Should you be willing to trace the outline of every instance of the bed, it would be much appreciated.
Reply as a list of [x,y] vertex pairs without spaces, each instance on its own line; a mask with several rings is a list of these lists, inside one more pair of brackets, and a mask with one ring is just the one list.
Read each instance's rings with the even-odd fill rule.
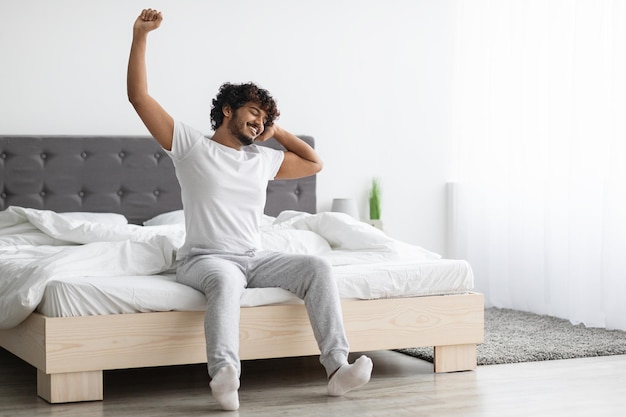
[[[121,214],[132,224],[141,225],[150,220],[179,213],[181,209],[180,192],[171,161],[151,137],[133,136],[0,136],[0,210],[36,216],[71,213]],[[202,310],[190,307],[185,310],[151,311],[155,309],[121,311],[108,314],[99,310],[64,314],[54,312],[65,285],[72,291],[72,280],[42,287],[43,297],[37,307],[15,323],[0,329],[0,346],[37,368],[37,394],[50,403],[103,400],[103,372],[107,370],[189,364],[206,362]],[[352,352],[434,346],[434,372],[466,371],[476,368],[476,345],[484,341],[483,296],[466,287],[454,291],[423,288],[411,294],[383,291],[375,296],[341,297],[346,330]],[[242,360],[314,355],[319,354],[303,304],[276,293],[274,298],[242,304],[240,332],[240,355]],[[266,212],[269,224],[279,221],[282,230],[287,222],[314,222],[324,213],[316,213],[315,176],[298,180],[274,181],[268,186]],[[385,262],[373,266],[364,262],[348,275],[364,276],[379,267],[392,278],[404,275],[401,264],[385,269]],[[172,287],[172,270],[145,277],[138,285],[158,278]],[[435,271],[445,261],[431,259],[420,267]],[[452,266],[446,274],[453,276],[463,262],[448,260]],[[77,252],[76,268],[83,267],[86,252]],[[471,271],[465,263],[464,273],[471,282]],[[114,278],[122,279],[126,277],[112,277],[104,282],[113,285]],[[27,257],[17,246],[16,256]],[[269,141],[266,146],[279,147],[277,143]],[[105,293],[107,288],[97,288],[96,293]],[[312,144],[312,137],[300,136]],[[76,298],[66,293],[66,301]],[[75,280],[76,285],[89,280]]]

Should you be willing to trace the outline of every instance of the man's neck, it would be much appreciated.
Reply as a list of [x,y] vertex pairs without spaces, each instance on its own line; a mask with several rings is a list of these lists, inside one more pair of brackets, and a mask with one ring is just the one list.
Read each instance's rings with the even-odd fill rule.
[[237,150],[241,150],[243,146],[239,140],[233,135],[225,129],[223,128],[224,126],[220,126],[212,137],[212,140],[225,146],[230,147]]

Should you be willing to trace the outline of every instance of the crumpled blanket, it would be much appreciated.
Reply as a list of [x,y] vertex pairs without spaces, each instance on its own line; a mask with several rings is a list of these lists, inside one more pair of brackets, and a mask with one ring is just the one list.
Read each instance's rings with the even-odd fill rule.
[[61,276],[73,277],[81,276],[151,275],[171,269],[174,265],[176,249],[181,246],[184,239],[184,230],[178,226],[166,226],[151,228],[127,224],[109,225],[69,218],[51,211],[14,207],[10,207],[0,214],[0,234],[5,230],[27,230],[31,236],[42,234],[53,240],[55,244],[37,245],[25,244],[4,246],[0,247],[0,328],[11,328],[23,321],[37,306],[41,300],[47,282]]

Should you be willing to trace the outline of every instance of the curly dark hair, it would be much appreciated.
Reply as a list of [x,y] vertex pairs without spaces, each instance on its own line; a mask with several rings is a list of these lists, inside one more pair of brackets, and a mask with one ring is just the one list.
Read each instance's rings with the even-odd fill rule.
[[267,119],[265,126],[272,126],[273,122],[278,118],[280,114],[275,101],[268,91],[259,87],[253,83],[237,84],[227,83],[221,86],[217,95],[212,101],[212,106],[210,114],[212,127],[214,131],[221,126],[224,118],[223,111],[223,106],[228,105],[235,111],[249,102],[252,102],[259,105],[267,114]]

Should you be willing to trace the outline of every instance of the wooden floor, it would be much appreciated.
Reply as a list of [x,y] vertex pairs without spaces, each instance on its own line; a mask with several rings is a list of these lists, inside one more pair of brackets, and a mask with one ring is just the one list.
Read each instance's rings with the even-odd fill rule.
[[324,373],[316,357],[251,361],[244,362],[240,395],[241,407],[238,412],[225,412],[218,410],[209,393],[205,367],[201,365],[105,372],[104,402],[49,405],[35,395],[36,373],[34,369],[0,347],[0,416],[55,416],[76,417],[122,416],[142,417],[207,416],[216,415],[270,417],[287,416],[339,416],[343,417],[394,416],[525,416],[626,416],[626,356],[618,356],[506,365],[481,366],[476,371],[446,374],[432,374],[432,364],[394,352],[370,352],[375,365],[372,381],[366,386],[341,398],[330,398],[325,395]]

